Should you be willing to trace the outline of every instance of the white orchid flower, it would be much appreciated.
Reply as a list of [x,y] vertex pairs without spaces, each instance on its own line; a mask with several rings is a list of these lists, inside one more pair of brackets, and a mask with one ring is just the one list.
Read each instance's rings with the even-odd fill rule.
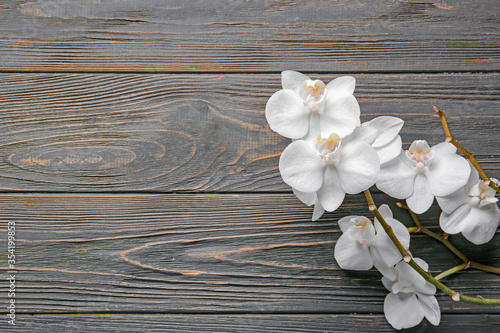
[[470,172],[470,166],[464,158],[456,154],[456,149],[452,144],[444,142],[430,148],[425,140],[415,140],[406,152],[402,150],[398,157],[382,165],[376,185],[380,190],[397,199],[405,199],[409,208],[417,214],[423,213],[430,208],[434,200],[434,196],[446,196],[456,191],[466,183]]
[[380,167],[378,155],[371,146],[374,136],[366,134],[372,131],[362,131],[357,131],[342,140],[335,132],[327,138],[318,137],[314,140],[298,140],[293,142],[285,148],[280,158],[279,167],[284,182],[291,186],[299,198],[308,204],[319,203],[318,208],[322,215],[322,210],[335,211],[342,203],[346,194],[358,194],[375,184]]
[[500,210],[497,205],[498,200],[495,196],[496,192],[483,181],[479,179],[479,175],[476,169],[472,167],[469,179],[465,186],[450,195],[442,197],[436,197],[438,203],[443,211],[440,216],[440,225],[443,231],[449,234],[456,234],[461,233],[468,240],[477,245],[483,244],[489,242],[493,237],[498,227],[500,220]]
[[[382,279],[383,284],[390,292],[386,297],[384,301],[384,314],[389,323],[396,329],[403,329],[413,327],[417,325],[422,321],[424,317],[432,324],[436,326],[439,325],[441,315],[439,305],[434,295],[436,291],[436,287],[428,282],[409,265],[406,262],[402,261],[395,266],[396,275],[396,279],[391,279],[385,276]],[[418,258],[414,258],[415,262],[427,272],[428,266],[426,262]]]
[[[339,266],[344,269],[355,270],[369,270],[374,266],[383,274],[396,279],[396,272],[391,268],[396,264],[402,260],[402,255],[387,234],[378,220],[376,218],[373,224],[368,218],[361,216],[348,216],[339,220],[339,225],[343,233],[338,240],[334,250],[334,256]],[[409,249],[410,235],[406,227],[400,222],[393,218],[392,212],[388,206],[384,204],[378,209],[386,222],[392,227],[394,233],[405,249]]]
[[399,132],[403,126],[404,122],[402,119],[390,116],[380,116],[362,124],[361,126],[374,127],[378,132],[376,138],[372,144],[379,157],[381,165],[397,157],[401,153],[402,141]]
[[331,133],[335,133],[342,138],[352,133],[355,128],[360,125],[360,109],[357,101],[353,95],[356,80],[350,76],[346,76],[337,78],[326,85],[321,80],[312,80],[305,75],[294,71],[283,71],[282,76],[282,85],[283,89],[278,91],[271,96],[266,105],[265,114],[271,129],[283,136],[293,139],[305,138],[311,126],[318,126],[321,133],[326,136]]

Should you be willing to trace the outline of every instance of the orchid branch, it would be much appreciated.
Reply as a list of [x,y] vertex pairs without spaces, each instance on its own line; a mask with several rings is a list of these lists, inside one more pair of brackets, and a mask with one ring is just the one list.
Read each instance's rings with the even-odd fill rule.
[[390,225],[387,223],[378,210],[376,206],[369,190],[365,190],[364,192],[368,205],[369,210],[371,211],[380,223],[389,237],[401,253],[405,262],[406,262],[427,281],[446,293],[455,301],[464,301],[469,303],[485,305],[500,305],[500,299],[488,299],[480,297],[471,297],[462,295],[446,286],[421,267],[414,261],[409,253],[403,246],[394,233]]
[[[465,264],[467,266],[462,269],[470,268],[474,268],[491,273],[500,274],[500,268],[490,266],[475,262],[469,259],[448,240],[448,234],[444,233],[441,235],[435,233],[422,225],[419,220],[417,216],[409,207],[402,204],[398,201],[397,206],[403,209],[407,210],[416,226],[412,229],[408,231],[415,232],[421,232],[441,242],[452,252],[460,259],[464,262],[460,266]],[[452,273],[444,275],[450,275]]]
[[445,111],[440,110],[435,106],[433,106],[434,109],[439,116],[446,136],[445,142],[448,142],[454,145],[459,151],[463,153],[466,158],[470,161],[477,170],[480,176],[486,184],[492,188],[498,193],[500,193],[500,186],[492,182],[475,158],[473,153],[464,148],[456,139],[454,139],[451,133],[446,119],[446,115]]

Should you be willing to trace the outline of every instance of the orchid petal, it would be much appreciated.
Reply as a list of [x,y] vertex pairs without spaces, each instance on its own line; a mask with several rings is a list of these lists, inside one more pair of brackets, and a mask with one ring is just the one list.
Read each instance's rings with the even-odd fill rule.
[[376,184],[377,188],[391,196],[397,199],[405,199],[411,196],[414,191],[414,180],[416,176],[415,170],[403,161],[407,158],[403,150],[400,155],[394,159],[382,165],[381,166],[379,175]]
[[383,233],[377,233],[371,247],[370,248],[373,262],[385,266],[393,266],[403,259],[402,255],[392,241],[385,232]]
[[353,132],[342,140],[342,144],[346,144],[353,141],[364,141],[369,144],[371,145],[376,138],[378,132],[376,128],[365,126],[360,126],[355,128]]
[[360,109],[356,98],[352,95],[347,94],[335,95],[328,91],[323,111],[321,114],[321,130],[323,134],[328,135],[334,132],[342,138],[352,133],[355,128],[360,125]]
[[324,175],[323,185],[320,188],[317,193],[318,198],[321,205],[325,210],[330,212],[336,210],[342,203],[345,197],[345,193],[340,184],[339,174],[335,168],[327,166]]
[[275,92],[267,102],[265,110],[265,115],[271,129],[281,135],[293,139],[298,139],[304,137],[307,133],[309,129],[309,117],[310,111],[304,104],[297,94],[291,90],[286,89]]
[[410,197],[406,199],[407,204],[410,209],[417,214],[421,214],[427,211],[431,206],[434,200],[434,196],[431,192],[429,187],[429,183],[427,179],[424,174],[419,173],[415,178],[414,188],[414,192]]
[[309,77],[299,72],[294,71],[290,70],[286,70],[281,73],[281,81],[283,89],[288,89],[293,90],[295,93],[299,87],[307,80],[309,79]]
[[402,140],[400,136],[398,135],[391,141],[385,145],[378,147],[375,148],[376,151],[379,157],[381,165],[382,164],[388,162],[396,158],[397,158],[401,151],[402,147]]
[[454,192],[446,196],[442,196],[436,197],[436,199],[441,209],[447,214],[451,214],[459,207],[464,204],[468,203],[469,197],[465,191],[465,187],[461,187],[461,188]]
[[357,270],[368,270],[372,268],[373,264],[369,251],[368,246],[350,238],[347,234],[342,234],[339,238],[335,247],[334,252],[334,256],[338,264],[342,269]]
[[381,116],[376,118],[375,118],[363,124],[367,126],[376,128],[378,131],[378,135],[376,139],[373,143],[373,147],[380,147],[386,145],[397,137],[400,131],[403,126],[404,122],[402,119],[396,117],[388,116]]
[[308,206],[309,206],[313,205],[316,201],[317,200],[317,196],[315,192],[303,192],[296,190],[298,189],[293,188],[293,192],[297,197],[298,199]]
[[432,325],[437,326],[439,325],[441,317],[440,307],[435,296],[431,295],[424,295],[417,292],[417,297],[424,310],[424,316]]
[[[388,291],[392,292],[392,287],[395,282],[394,279],[392,279],[388,277],[384,274],[384,275],[381,280],[384,286]],[[397,274],[397,270],[393,267],[391,267],[394,272],[394,274],[392,275],[396,276]]]
[[366,217],[362,216],[345,216],[338,221],[338,224],[342,232],[344,233],[348,231],[350,227],[351,227],[356,224],[357,221],[355,220],[360,219],[366,219]]
[[284,182],[301,192],[316,192],[322,186],[325,166],[324,162],[311,148],[305,141],[300,140],[293,142],[285,148],[280,158],[279,165],[279,169]]
[[456,191],[467,183],[471,170],[468,161],[461,156],[454,154],[443,154],[436,151],[432,159],[429,164],[429,168],[426,174],[428,181],[430,192],[436,196],[443,196],[448,195]]
[[418,300],[415,294],[397,293],[399,294],[389,293],[384,300],[384,313],[387,320],[395,329],[401,329],[413,327],[419,324],[424,317],[425,313],[424,309]]
[[484,244],[490,241],[494,236],[499,224],[500,218],[500,211],[496,203],[482,208],[471,207],[470,213],[464,217],[462,224],[463,229],[462,233],[465,238],[476,245]]
[[334,94],[351,94],[351,96],[354,92],[355,86],[355,78],[351,76],[343,76],[335,79],[329,82],[326,87],[327,91],[330,92],[330,91]]
[[320,200],[316,200],[316,201],[313,212],[312,221],[316,221],[317,220],[322,216],[325,211],[323,207],[321,205],[319,201]]
[[372,257],[373,263],[375,268],[388,280],[395,280],[397,277],[397,270],[393,267],[395,266],[387,266],[381,261],[377,260],[373,260],[373,255]]
[[468,204],[463,204],[450,214],[443,211],[440,216],[440,220],[439,221],[441,229],[445,232],[449,234],[457,234],[463,231],[463,227],[464,217],[469,215],[471,208]]
[[439,155],[456,154],[457,149],[453,144],[446,142],[442,142],[432,147],[432,150],[434,150],[435,154]]
[[336,166],[340,177],[340,182],[343,190],[349,194],[356,194],[367,189],[372,186],[375,182],[379,173],[380,167],[378,156],[375,151],[370,145],[363,141],[358,141],[354,142],[350,142],[341,148],[342,150],[342,155]]

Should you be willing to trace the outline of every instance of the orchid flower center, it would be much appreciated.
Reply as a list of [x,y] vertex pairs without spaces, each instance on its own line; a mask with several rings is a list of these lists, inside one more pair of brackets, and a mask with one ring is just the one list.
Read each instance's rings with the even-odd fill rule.
[[434,155],[434,151],[429,147],[428,143],[424,140],[415,140],[406,152],[407,157],[414,163],[418,172],[424,172],[427,162],[431,160]]
[[488,204],[497,202],[499,200],[495,196],[496,193],[495,190],[488,186],[484,181],[481,180],[471,188],[469,192],[470,200],[470,205],[477,206],[481,207]]
[[340,147],[341,143],[341,139],[336,133],[332,133],[328,138],[321,138],[321,136],[316,139],[315,146],[316,150],[323,159],[327,162],[332,162],[332,156]]
[[326,94],[326,86],[322,81],[318,80],[310,80],[308,79],[302,84],[298,90],[298,94],[303,101],[308,105],[309,109],[313,112],[318,112],[319,110],[317,103],[321,102]]

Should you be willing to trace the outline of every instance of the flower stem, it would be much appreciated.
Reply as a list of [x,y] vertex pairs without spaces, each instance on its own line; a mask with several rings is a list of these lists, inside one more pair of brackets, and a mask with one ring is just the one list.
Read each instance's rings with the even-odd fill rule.
[[461,264],[451,268],[441,273],[434,278],[437,280],[439,280],[447,276],[458,272],[466,269],[470,266],[470,262],[465,262]]
[[434,109],[439,116],[446,136],[445,142],[448,142],[454,145],[457,149],[463,153],[466,158],[470,161],[477,170],[480,176],[486,184],[492,188],[498,193],[500,193],[500,186],[492,182],[475,158],[473,153],[464,148],[456,139],[454,139],[451,133],[446,119],[446,115],[445,111],[440,110],[435,106],[433,106]]
[[409,232],[414,232],[412,233],[420,232],[424,233],[433,238],[441,242],[452,252],[459,258],[464,262],[461,265],[467,264],[464,269],[469,268],[474,268],[491,273],[500,274],[500,268],[495,267],[486,265],[472,261],[469,259],[448,240],[448,234],[443,232],[443,235],[439,235],[435,233],[423,226],[421,224],[416,214],[407,207],[399,202],[396,202],[397,206],[408,211],[416,227],[412,227],[408,228]]
[[476,304],[489,305],[500,305],[500,299],[488,299],[480,297],[471,297],[462,295],[448,287],[435,278],[416,263],[408,252],[403,246],[394,233],[390,225],[387,223],[378,210],[376,206],[369,190],[365,190],[364,193],[370,210],[381,224],[389,237],[401,253],[405,262],[406,262],[426,280],[441,290],[445,292],[455,301],[463,301]]

